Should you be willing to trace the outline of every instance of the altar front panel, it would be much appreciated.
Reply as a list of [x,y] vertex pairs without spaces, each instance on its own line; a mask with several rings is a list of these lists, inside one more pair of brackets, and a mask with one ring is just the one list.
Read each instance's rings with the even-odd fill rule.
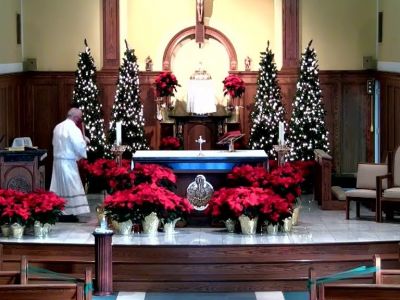
[[195,150],[173,150],[169,151],[161,150],[145,150],[141,151],[137,151],[133,156],[133,162],[146,163],[153,163],[162,165],[171,168],[175,173],[180,172],[214,172],[230,172],[234,166],[244,164],[253,164],[251,165],[262,164],[267,165],[268,158],[264,150],[239,150],[232,152],[224,150],[205,150],[201,151]]
[[132,156],[133,163],[152,163],[161,165],[172,169],[177,178],[177,193],[181,196],[186,196],[186,191],[189,184],[194,181],[196,176],[200,174],[204,175],[207,181],[211,183],[215,190],[225,185],[226,174],[230,172],[232,168],[238,165],[247,164],[256,165],[261,164],[267,167],[268,162],[268,158],[264,150],[239,150],[232,152],[221,150],[207,150],[203,151],[187,150],[177,150],[173,151],[161,150],[145,150],[138,151]]

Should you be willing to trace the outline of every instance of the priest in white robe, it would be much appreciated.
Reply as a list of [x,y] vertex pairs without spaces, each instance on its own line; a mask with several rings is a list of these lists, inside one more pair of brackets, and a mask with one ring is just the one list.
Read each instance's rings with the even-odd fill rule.
[[88,140],[83,134],[79,127],[82,121],[82,111],[76,108],[73,108],[68,111],[67,118],[56,126],[53,132],[53,169],[50,190],[66,200],[64,215],[78,215],[90,212],[86,196],[79,173],[77,161],[87,157],[86,144]]

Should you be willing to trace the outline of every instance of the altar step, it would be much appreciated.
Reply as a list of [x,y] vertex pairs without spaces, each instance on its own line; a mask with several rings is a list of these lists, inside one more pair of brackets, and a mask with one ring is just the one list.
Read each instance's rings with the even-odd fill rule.
[[304,300],[309,299],[308,292],[290,292],[270,291],[268,292],[242,293],[156,293],[134,292],[120,292],[116,295],[108,296],[94,296],[92,300]]

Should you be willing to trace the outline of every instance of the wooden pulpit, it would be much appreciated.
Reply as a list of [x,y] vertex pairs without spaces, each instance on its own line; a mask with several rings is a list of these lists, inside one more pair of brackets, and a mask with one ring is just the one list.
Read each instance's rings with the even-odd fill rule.
[[42,149],[30,149],[23,151],[16,151],[0,150],[0,189],[12,189],[26,192],[30,192],[40,188],[41,189],[45,189],[45,167],[41,163],[47,154],[47,151]]

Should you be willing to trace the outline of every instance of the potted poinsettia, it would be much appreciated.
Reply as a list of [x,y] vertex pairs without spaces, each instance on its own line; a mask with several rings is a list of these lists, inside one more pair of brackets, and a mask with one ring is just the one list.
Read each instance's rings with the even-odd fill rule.
[[34,232],[35,236],[42,237],[48,235],[51,225],[55,224],[64,209],[65,205],[65,200],[54,193],[49,191],[38,190],[33,193],[27,194],[25,198],[30,210],[30,218],[34,226]]
[[19,191],[8,189],[0,189],[0,222],[3,236],[7,236],[11,233],[13,237],[17,238],[21,238],[24,232],[25,225],[27,224],[30,216],[29,206],[25,200],[25,193]]
[[238,75],[234,74],[229,74],[223,81],[223,88],[224,96],[229,95],[231,100],[231,102],[228,106],[228,110],[231,111],[240,104],[234,103],[235,99],[238,99],[244,94],[245,90],[245,86],[244,82]]

